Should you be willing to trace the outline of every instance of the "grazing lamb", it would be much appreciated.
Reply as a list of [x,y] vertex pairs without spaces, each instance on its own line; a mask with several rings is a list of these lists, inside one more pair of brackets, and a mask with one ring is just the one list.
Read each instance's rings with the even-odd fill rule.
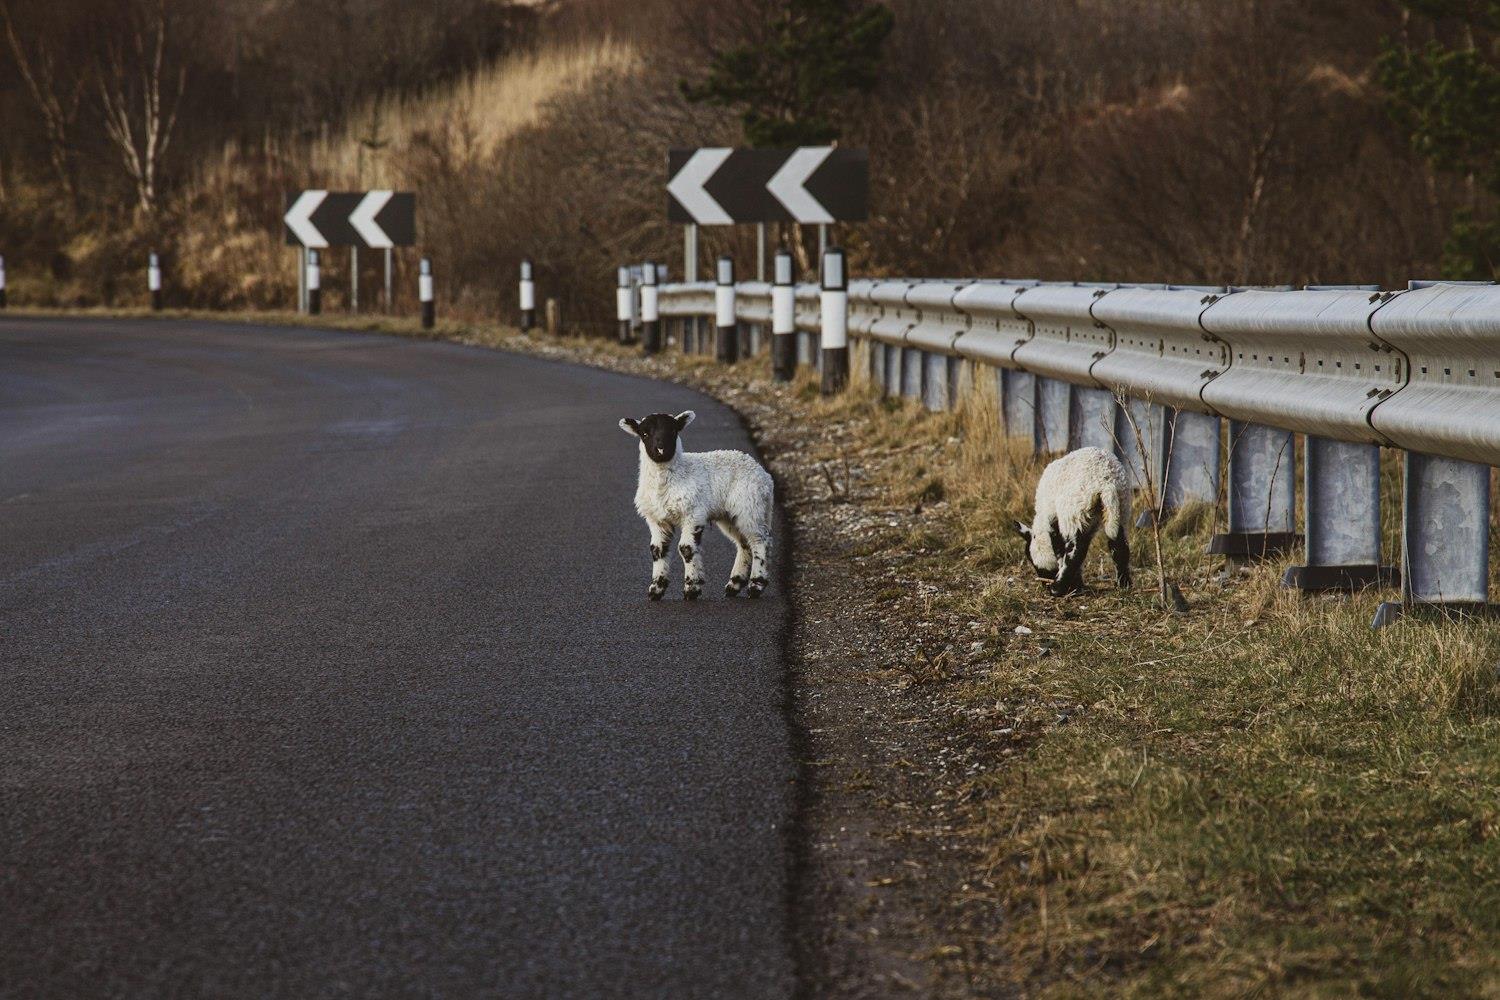
[[738,553],[725,593],[730,597],[748,588],[748,596],[759,597],[768,584],[768,558],[771,539],[774,486],[770,474],[746,453],[725,450],[702,453],[679,451],[679,434],[696,416],[691,410],[675,415],[653,414],[642,419],[623,418],[618,425],[640,441],[639,477],[634,506],[650,527],[652,568],[648,597],[658,601],[668,588],[668,552],[674,527],[682,527],[678,550],[684,565],[684,599],[695,600],[700,596],[704,578],[701,554],[702,534],[710,521],[737,546]]
[[1082,571],[1093,535],[1102,525],[1115,565],[1118,584],[1122,589],[1131,586],[1128,533],[1131,505],[1131,496],[1126,470],[1113,455],[1089,446],[1070,453],[1050,463],[1041,476],[1036,492],[1034,521],[1030,527],[1017,520],[1016,528],[1027,544],[1026,556],[1040,578],[1053,581],[1048,589],[1053,596],[1061,596],[1083,590]]

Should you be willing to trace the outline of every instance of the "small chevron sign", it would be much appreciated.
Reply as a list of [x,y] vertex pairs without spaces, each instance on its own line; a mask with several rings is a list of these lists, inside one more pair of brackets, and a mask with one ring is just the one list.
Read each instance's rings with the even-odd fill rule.
[[831,147],[804,147],[787,150],[712,148],[671,150],[668,165],[668,220],[673,222],[709,225],[773,222],[821,224],[864,220],[868,213],[868,151]]
[[287,197],[284,219],[287,244],[314,249],[348,246],[367,249],[387,249],[399,246],[413,246],[416,241],[415,212],[415,194],[384,190],[364,192],[332,192],[324,190],[307,190]]

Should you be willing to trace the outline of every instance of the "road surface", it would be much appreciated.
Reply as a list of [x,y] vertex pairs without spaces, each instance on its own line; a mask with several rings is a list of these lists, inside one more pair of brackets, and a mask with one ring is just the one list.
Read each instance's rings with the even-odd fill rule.
[[748,447],[736,418],[721,405],[681,387],[503,353],[370,335],[203,323],[0,319],[0,997],[781,996],[791,992],[786,843],[793,774],[784,711],[781,641],[787,613],[777,584],[762,601],[720,598],[732,550],[711,531],[708,599],[682,602],[679,564],[668,601],[648,603],[648,531],[632,509],[636,448],[615,425],[620,416],[695,408],[690,448]]

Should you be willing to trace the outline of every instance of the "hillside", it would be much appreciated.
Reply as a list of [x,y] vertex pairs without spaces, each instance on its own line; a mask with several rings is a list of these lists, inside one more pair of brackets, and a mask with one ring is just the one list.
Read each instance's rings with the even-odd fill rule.
[[[1271,0],[1071,0],[1043,6],[1021,0],[958,0],[940,5],[894,0],[895,22],[873,91],[845,100],[836,113],[844,142],[872,150],[872,220],[840,234],[858,273],[1027,275],[1047,278],[1262,283],[1395,281],[1439,271],[1450,219],[1478,196],[1413,153],[1375,79],[1383,41],[1413,30],[1399,3]],[[663,160],[670,146],[741,141],[736,110],[686,102],[678,84],[703,77],[708,54],[762,33],[763,3],[743,0],[706,9],[672,2],[511,4],[455,0],[425,7],[382,0],[398,28],[379,24],[391,47],[383,61],[351,57],[350,70],[300,70],[284,100],[254,107],[215,145],[207,117],[164,163],[168,190],[154,215],[128,210],[129,199],[83,197],[78,214],[60,218],[34,121],[19,130],[32,148],[8,154],[0,223],[17,295],[40,302],[103,302],[140,294],[116,277],[155,247],[173,262],[176,293],[186,305],[285,307],[294,288],[278,222],[285,192],[308,186],[398,185],[421,193],[422,250],[435,259],[447,308],[494,314],[509,294],[509,276],[522,255],[537,259],[541,285],[577,322],[607,321],[609,274],[623,260],[679,257],[680,238],[662,219]],[[310,4],[224,5],[219,13],[248,28],[252,40],[192,72],[232,83],[296,38],[303,51],[322,24],[345,25],[326,44],[345,45],[350,8],[339,0]],[[710,231],[704,252],[752,253],[750,232]],[[26,89],[11,79],[0,107],[6,117],[27,118]],[[106,150],[89,155],[102,192],[121,182]],[[342,255],[326,271],[330,308],[340,308]],[[96,227],[75,222],[104,215],[117,220],[102,240]],[[204,114],[191,100],[183,116]]]

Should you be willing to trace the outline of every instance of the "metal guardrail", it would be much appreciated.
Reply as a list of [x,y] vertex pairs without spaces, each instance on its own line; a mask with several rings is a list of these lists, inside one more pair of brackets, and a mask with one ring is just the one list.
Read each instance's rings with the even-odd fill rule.
[[[1140,486],[1150,477],[1167,509],[1220,497],[1223,457],[1227,452],[1228,530],[1214,539],[1213,551],[1250,558],[1303,544],[1296,528],[1295,435],[1302,434],[1307,563],[1288,572],[1287,584],[1310,590],[1392,583],[1398,574],[1379,564],[1379,447],[1406,450],[1401,605],[1384,605],[1378,623],[1414,606],[1488,612],[1489,466],[1500,464],[1500,285],[1420,282],[1398,292],[1362,287],[1251,289],[898,278],[850,282],[848,335],[868,344],[866,376],[887,394],[915,398],[934,411],[955,406],[964,379],[994,378],[1004,425],[1043,454],[1091,444],[1113,450],[1129,462]],[[712,314],[712,285],[664,285],[661,314],[683,319]],[[770,287],[752,283],[741,286],[740,320],[761,326],[770,320]],[[818,288],[797,286],[796,327],[803,336],[818,333]],[[818,353],[809,347],[799,358],[811,364]]]

